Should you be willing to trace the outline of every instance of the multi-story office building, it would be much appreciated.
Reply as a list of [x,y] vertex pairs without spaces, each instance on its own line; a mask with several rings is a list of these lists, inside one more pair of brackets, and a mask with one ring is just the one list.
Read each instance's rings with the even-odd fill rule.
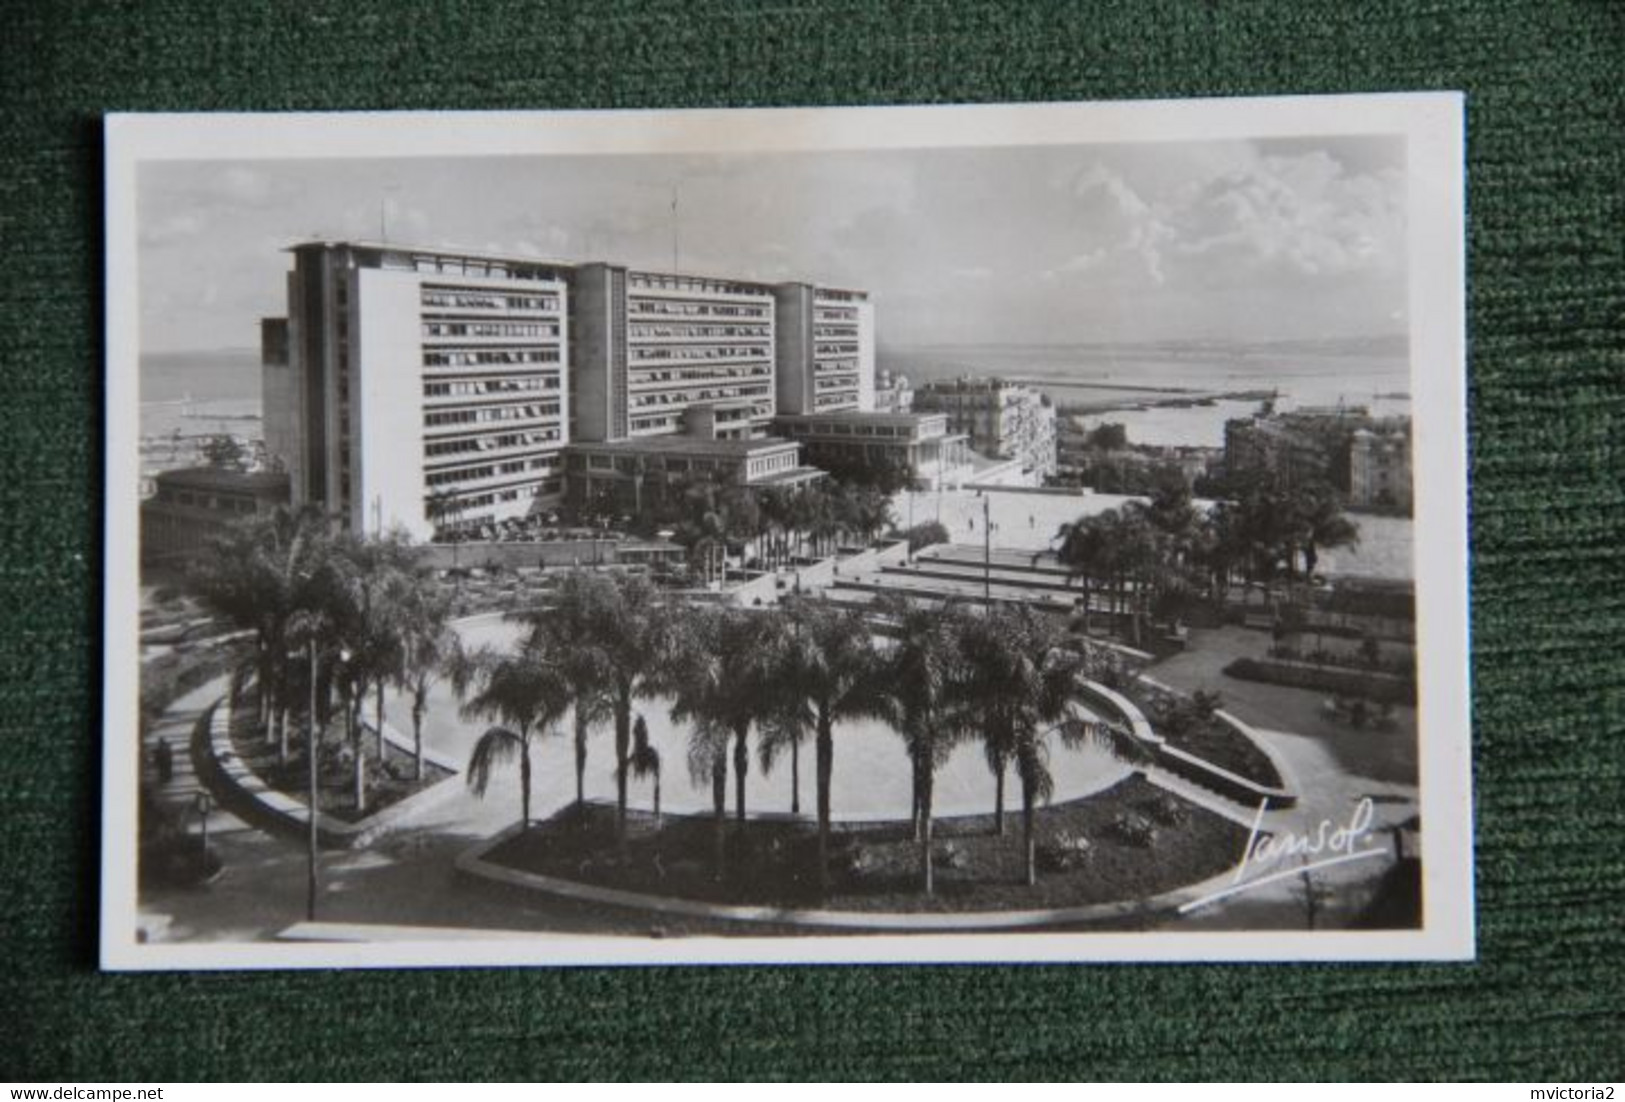
[[777,308],[777,407],[784,414],[829,413],[843,411],[866,411],[874,409],[874,308],[864,292],[812,286],[804,283],[779,284],[774,291]]
[[572,439],[597,443],[681,432],[683,411],[695,403],[733,402],[749,409],[745,435],[762,437],[775,411],[775,300],[772,286],[742,281],[640,271],[601,262],[579,265],[574,274],[574,322]]
[[969,435],[971,447],[985,456],[1018,459],[1033,482],[1039,482],[1056,471],[1056,421],[1054,405],[1036,389],[995,378],[963,378],[928,383],[914,391],[914,409],[947,413],[952,431]]
[[294,247],[286,319],[268,319],[263,328],[263,399],[267,452],[288,471],[293,505],[316,504],[355,531],[377,532],[399,525],[416,538],[427,538],[438,524],[522,517],[539,504],[558,500],[562,489],[561,451],[567,438],[568,267],[538,261],[388,245],[315,242]]
[[488,525],[552,507],[565,499],[565,450],[573,444],[647,444],[652,458],[668,438],[762,445],[738,450],[741,481],[810,476],[797,460],[788,467],[754,451],[784,449],[767,432],[777,412],[857,412],[874,406],[874,310],[864,292],[650,271],[599,262],[562,262],[375,243],[313,242],[293,247],[286,318],[265,319],[262,332],[263,387],[267,451],[288,473],[294,505],[317,505],[354,530],[373,532],[400,526],[419,539],[440,528]]

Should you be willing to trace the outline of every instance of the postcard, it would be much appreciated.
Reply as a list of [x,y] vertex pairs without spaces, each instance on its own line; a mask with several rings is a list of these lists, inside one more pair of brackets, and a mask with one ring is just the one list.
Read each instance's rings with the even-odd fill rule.
[[1163,102],[668,112],[115,115],[106,121],[108,391],[102,963],[112,969],[719,963],[1460,960],[1474,955],[1469,711],[1462,99],[1433,93]]

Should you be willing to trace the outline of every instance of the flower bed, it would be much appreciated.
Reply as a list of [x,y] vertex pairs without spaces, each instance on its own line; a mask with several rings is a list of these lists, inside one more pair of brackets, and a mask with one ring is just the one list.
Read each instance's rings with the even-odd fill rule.
[[1267,754],[1233,726],[1214,713],[1215,699],[1201,702],[1142,680],[1134,682],[1122,691],[1140,706],[1151,722],[1154,730],[1172,746],[1235,775],[1269,789],[1282,789],[1283,779]]
[[[357,823],[411,797],[454,775],[452,770],[426,759],[423,778],[416,780],[414,754],[385,740],[383,761],[374,756],[374,736],[368,735],[363,739],[366,798],[365,812],[357,809],[354,797],[354,767],[345,748],[330,739],[322,743],[318,772],[319,807],[322,815],[347,823]],[[301,737],[294,737],[286,763],[279,760],[277,741],[264,739],[254,727],[254,701],[249,694],[236,709],[232,717],[231,744],[239,759],[270,788],[303,804],[308,796],[308,765]]]
[[904,821],[840,828],[831,839],[831,894],[820,901],[816,883],[816,827],[804,821],[754,819],[726,824],[726,877],[713,877],[714,821],[710,816],[666,816],[657,823],[648,813],[630,813],[627,854],[621,858],[614,835],[615,808],[600,804],[573,806],[494,847],[483,860],[503,867],[599,887],[720,904],[868,912],[987,912],[1068,907],[1144,899],[1222,873],[1239,861],[1247,831],[1135,776],[1091,797],[1039,809],[1037,819],[1038,884],[1028,887],[1023,878],[1023,835],[1019,810],[1007,815],[1005,835],[996,835],[992,816],[954,817],[935,824],[936,895],[919,892],[919,848]]

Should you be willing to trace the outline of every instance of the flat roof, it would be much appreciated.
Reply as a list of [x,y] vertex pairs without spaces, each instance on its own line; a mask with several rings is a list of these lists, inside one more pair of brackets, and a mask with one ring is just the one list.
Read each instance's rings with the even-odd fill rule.
[[722,455],[732,457],[744,457],[759,453],[801,447],[798,442],[776,437],[743,440],[731,439],[711,439],[682,435],[666,435],[607,442],[573,441],[565,447],[565,451],[576,449],[601,453],[620,454]]
[[253,493],[278,490],[286,492],[290,487],[287,473],[262,471],[248,472],[205,466],[161,471],[154,476],[156,482],[195,489]]
[[868,292],[861,289],[829,286],[805,281],[788,280],[772,281],[751,277],[689,271],[668,271],[599,258],[570,260],[514,253],[495,253],[484,250],[359,239],[309,238],[285,247],[282,251],[291,252],[313,248],[347,248],[371,251],[416,254],[573,270],[595,264],[624,269],[629,273],[645,276],[699,280],[715,283],[727,283],[758,288],[770,293],[776,287],[798,283],[820,291],[859,296],[867,300]]
[[926,419],[946,419],[949,415],[943,411],[902,412],[884,411],[841,410],[817,413],[783,413],[775,415],[775,420],[800,422],[813,421],[833,421],[855,423],[899,423],[916,424]]

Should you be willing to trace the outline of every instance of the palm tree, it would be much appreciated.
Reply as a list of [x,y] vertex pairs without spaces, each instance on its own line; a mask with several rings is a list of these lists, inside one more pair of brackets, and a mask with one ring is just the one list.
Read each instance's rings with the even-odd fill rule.
[[631,758],[631,767],[633,775],[641,779],[652,778],[653,785],[652,800],[652,810],[657,824],[661,816],[661,757],[658,750],[650,742],[648,728],[644,718],[641,714],[636,717],[633,728],[633,746]]
[[815,738],[816,795],[818,826],[818,878],[821,894],[827,895],[829,887],[828,861],[834,726],[839,722],[878,714],[881,709],[876,654],[868,623],[860,612],[799,600],[789,605],[787,630],[783,633],[776,670],[780,692],[787,703],[784,719],[812,730]]
[[538,647],[526,644],[513,654],[480,652],[455,665],[453,680],[454,689],[463,700],[462,713],[466,719],[482,718],[496,722],[477,740],[469,760],[467,782],[476,797],[484,797],[496,767],[515,758],[519,759],[523,830],[531,823],[532,740],[549,735],[570,705],[570,689],[557,664]]
[[748,737],[752,724],[765,714],[773,687],[773,640],[778,612],[706,607],[694,610],[688,619],[680,654],[672,662],[676,673],[672,718],[732,734],[737,820],[742,824],[746,817],[746,788],[749,769]]
[[625,845],[627,785],[630,765],[632,712],[635,701],[656,695],[669,672],[673,619],[660,594],[647,577],[619,574],[605,577],[602,585],[595,585],[584,636],[571,642],[573,646],[591,647],[602,661],[615,728],[617,803],[617,835]]
[[997,834],[1004,831],[1004,772],[1014,764],[1021,784],[1029,866],[1031,858],[1034,801],[1047,797],[1048,785],[1042,734],[1065,717],[1083,661],[1056,625],[1026,606],[995,608],[983,616],[963,618],[960,625],[960,647],[964,665],[957,692],[965,722],[979,722],[985,752],[997,783],[995,811]]
[[235,626],[254,632],[254,647],[251,660],[258,685],[258,722],[265,737],[277,739],[280,759],[286,763],[288,751],[286,714],[289,702],[284,691],[289,622],[298,612],[316,607],[320,600],[317,590],[332,549],[325,522],[317,512],[279,510],[265,518],[229,527],[199,562],[188,582],[205,606]]
[[958,735],[952,713],[958,666],[958,615],[951,606],[936,610],[910,604],[905,598],[888,601],[884,611],[899,627],[898,639],[882,657],[881,702],[887,719],[903,738],[911,765],[915,837],[919,845],[922,889],[928,896],[934,892],[933,843],[933,797],[935,772],[945,763]]
[[[965,617],[960,635],[965,677],[959,686],[966,717],[980,716],[990,760],[1015,767],[1022,794],[1025,878],[1028,884],[1036,883],[1035,834],[1037,803],[1049,800],[1053,786],[1048,767],[1047,734],[1056,729],[1069,744],[1090,736],[1093,730],[1075,723],[1070,708],[1086,657],[1070,647],[1068,639],[1054,622],[1026,606],[997,608],[982,617]],[[1001,770],[997,810],[1002,834],[1003,782]]]
[[559,657],[564,675],[570,684],[573,698],[574,753],[577,804],[585,802],[585,775],[591,729],[614,716],[611,671],[602,649],[591,644],[601,629],[597,619],[605,614],[609,602],[606,580],[599,575],[575,570],[564,578],[551,609],[519,617],[530,625],[533,638]]
[[400,609],[400,661],[395,682],[410,695],[416,779],[422,781],[425,770],[423,735],[423,724],[430,692],[440,677],[445,676],[459,660],[460,638],[448,625],[450,599],[448,594],[427,586],[413,587]]
[[770,774],[782,755],[788,752],[791,771],[791,815],[800,815],[800,769],[799,762],[801,746],[806,739],[807,729],[794,715],[787,717],[781,715],[775,710],[759,719],[758,762],[764,776]]

